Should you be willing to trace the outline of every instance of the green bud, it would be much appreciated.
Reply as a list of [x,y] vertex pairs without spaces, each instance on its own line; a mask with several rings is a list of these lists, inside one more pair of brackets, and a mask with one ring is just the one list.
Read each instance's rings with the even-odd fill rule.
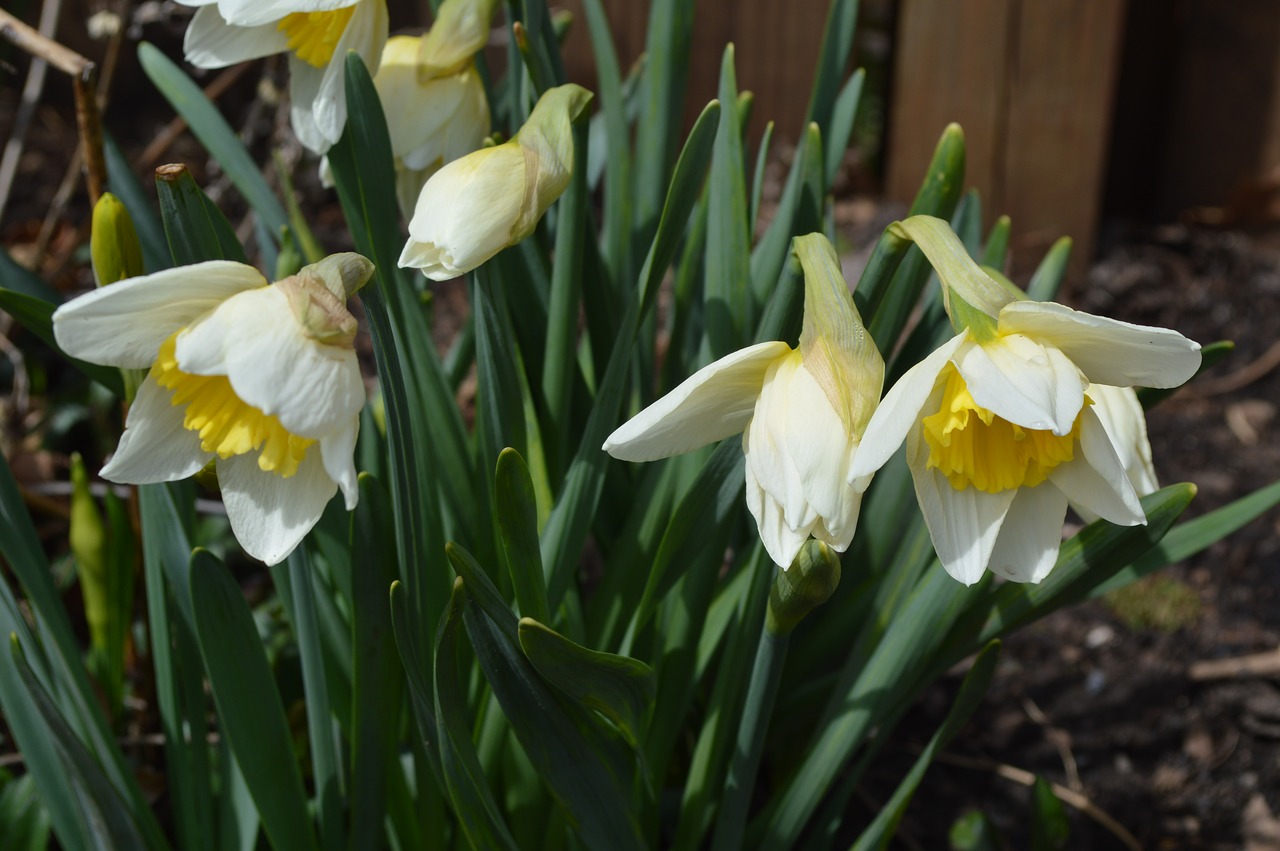
[[838,554],[824,543],[810,538],[804,545],[789,568],[778,573],[770,593],[765,629],[776,635],[787,635],[815,608],[825,603],[835,591],[840,581],[841,567]]
[[957,333],[967,328],[979,343],[997,337],[997,320],[1001,309],[1016,298],[984,271],[968,253],[963,244],[947,222],[931,216],[918,215],[890,225],[889,229],[894,235],[910,239],[921,249],[938,275],[943,289],[944,307]]
[[111,193],[103,193],[93,209],[90,243],[92,266],[98,286],[103,286],[144,274],[141,247],[133,222],[123,203]]
[[88,478],[81,456],[74,452],[71,457],[71,495],[69,541],[77,571],[93,648],[105,649],[107,643],[108,613],[107,565],[108,534],[94,499],[90,492]]

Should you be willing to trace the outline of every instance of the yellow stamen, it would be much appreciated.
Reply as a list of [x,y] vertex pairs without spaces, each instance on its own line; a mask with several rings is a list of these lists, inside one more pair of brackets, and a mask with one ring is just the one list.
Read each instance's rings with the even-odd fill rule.
[[326,12],[298,12],[287,15],[278,24],[278,29],[287,35],[288,47],[298,58],[314,67],[323,68],[328,64],[346,27],[354,12],[354,5]]
[[1019,487],[1033,487],[1042,483],[1054,468],[1073,459],[1081,421],[1078,415],[1069,434],[1059,436],[1048,430],[1027,429],[1007,421],[975,403],[964,380],[952,364],[945,366],[947,379],[942,401],[938,413],[923,418],[924,437],[930,449],[926,467],[941,470],[956,490],[963,490],[971,485],[984,492],[995,493]]
[[288,478],[294,475],[307,450],[316,441],[295,435],[287,431],[276,416],[265,414],[239,399],[226,376],[203,376],[182,372],[176,361],[176,339],[179,332],[175,332],[162,345],[152,371],[159,385],[174,391],[171,403],[176,406],[185,406],[184,427],[200,434],[202,451],[217,453],[222,459],[258,451],[258,465],[261,470]]

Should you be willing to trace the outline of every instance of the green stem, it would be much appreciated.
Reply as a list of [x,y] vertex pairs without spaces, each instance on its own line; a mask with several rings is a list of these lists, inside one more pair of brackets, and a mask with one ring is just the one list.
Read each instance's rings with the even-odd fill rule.
[[775,703],[790,640],[790,633],[778,634],[764,626],[756,654],[734,753],[730,764],[724,797],[721,801],[711,851],[730,851],[743,847],[747,816],[758,771],[764,742]]

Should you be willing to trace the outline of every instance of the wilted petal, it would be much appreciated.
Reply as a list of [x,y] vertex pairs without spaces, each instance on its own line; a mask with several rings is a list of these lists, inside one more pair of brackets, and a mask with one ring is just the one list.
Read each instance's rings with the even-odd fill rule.
[[1037,486],[1018,489],[1002,525],[988,564],[990,571],[1013,581],[1039,583],[1056,564],[1068,500],[1061,491],[1048,482]]
[[146,368],[155,360],[162,342],[170,335],[238,293],[268,286],[267,282],[253,267],[229,261],[208,261],[122,281],[83,295],[59,307],[53,314],[53,330],[59,346],[69,355],[95,363],[128,368]]
[[613,432],[602,448],[615,458],[632,461],[648,461],[679,454],[722,439],[743,430],[751,418],[769,364],[791,351],[785,342],[766,342],[737,351],[703,368]]
[[246,552],[269,565],[277,564],[289,555],[318,521],[325,507],[337,490],[337,485],[327,474],[319,453],[312,448],[303,460],[294,476],[288,478],[260,470],[254,455],[243,455],[217,460],[216,465],[224,502],[233,532]]
[[282,290],[274,286],[229,300],[178,337],[176,351],[179,368],[195,375],[227,375],[238,398],[266,414],[277,416],[286,430],[302,437],[321,438],[348,427],[365,402],[365,392],[355,353],[350,347],[321,344],[307,337],[293,315]]
[[1194,375],[1201,363],[1200,346],[1176,331],[1155,327],[1137,325],[1080,312],[1059,304],[1024,301],[1008,305],[1001,312],[999,322],[1001,333],[1018,333],[1039,339],[1059,349],[1079,367],[1090,382],[1118,386],[1140,386],[1166,388],[1179,386]]

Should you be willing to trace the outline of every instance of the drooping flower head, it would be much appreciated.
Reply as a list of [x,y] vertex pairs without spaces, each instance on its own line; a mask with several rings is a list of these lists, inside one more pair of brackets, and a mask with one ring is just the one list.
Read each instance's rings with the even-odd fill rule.
[[1060,305],[1023,300],[982,270],[970,257],[945,221],[918,215],[891,227],[921,247],[943,284],[944,304],[958,334],[904,374],[887,394],[869,423],[852,475],[861,490],[904,440],[918,499],[941,563],[958,580],[972,585],[987,568],[1016,581],[1039,582],[1055,564],[1068,501],[1120,526],[1144,524],[1145,516],[1113,441],[1094,408],[1092,385],[1174,387],[1192,377],[1200,363],[1199,345],[1174,331],[1095,317]]
[[516,244],[532,233],[545,211],[568,187],[573,171],[573,145],[571,124],[591,99],[591,93],[573,83],[546,90],[519,132],[507,142],[473,152],[445,165],[429,179],[419,195],[409,229],[409,237],[399,260],[399,266],[417,268],[434,280],[449,280],[471,271],[510,245]]
[[178,0],[184,4],[199,7],[186,32],[184,47],[187,61],[201,68],[217,68],[278,53],[288,53],[292,126],[301,144],[320,155],[339,140],[346,120],[343,62],[348,50],[357,52],[373,74],[376,70],[388,32],[388,17],[385,0]]
[[453,73],[421,79],[419,58],[424,38],[397,36],[388,40],[374,82],[386,115],[392,151],[395,161],[397,198],[405,216],[411,216],[417,199],[428,178],[446,164],[480,148],[490,131],[490,114],[483,84],[473,64],[469,60]]
[[358,254],[338,254],[304,268],[295,275],[270,285],[253,267],[230,261],[211,261],[126,280],[78,297],[55,310],[52,323],[59,346],[72,356],[103,365],[149,370],[129,411],[119,445],[100,475],[111,481],[141,485],[191,477],[213,459],[232,530],[248,554],[274,565],[286,557],[318,520],[326,504],[340,487],[349,511],[358,499],[353,456],[365,391],[353,346],[357,323],[345,306],[346,299],[371,278],[373,264]]
[[613,456],[624,460],[647,461],[682,453],[744,431],[746,498],[767,552],[777,564],[787,569],[810,536],[843,553],[856,531],[862,491],[852,486],[851,471],[861,439],[876,406],[883,380],[883,362],[852,301],[833,248],[822,234],[810,234],[793,241],[805,275],[804,325],[797,350],[782,342],[759,343],[728,355],[703,368],[615,431],[602,447]]

